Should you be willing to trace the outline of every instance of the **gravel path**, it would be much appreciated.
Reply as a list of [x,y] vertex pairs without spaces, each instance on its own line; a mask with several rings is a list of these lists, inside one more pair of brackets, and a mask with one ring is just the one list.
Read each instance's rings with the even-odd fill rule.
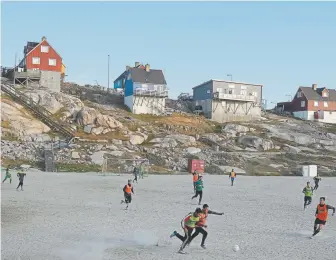
[[[17,180],[13,171],[13,184],[2,183],[2,259],[9,260],[25,259],[38,260],[78,260],[165,259],[190,259],[289,260],[336,260],[336,217],[330,217],[325,229],[313,241],[308,238],[312,233],[315,209],[319,196],[326,196],[329,204],[336,206],[336,178],[323,178],[319,189],[314,197],[312,207],[303,212],[303,190],[306,179],[298,177],[248,177],[238,176],[236,186],[230,188],[228,176],[204,176],[204,203],[210,204],[210,209],[226,212],[224,216],[208,216],[208,238],[206,242],[207,250],[200,248],[200,235],[187,250],[188,254],[184,255],[176,254],[181,242],[176,238],[168,239],[174,229],[181,233],[180,221],[186,214],[197,207],[197,201],[189,200],[193,194],[191,176],[151,176],[141,180],[135,187],[136,194],[128,211],[124,210],[124,205],[119,204],[123,196],[121,189],[127,181],[127,176],[98,176],[94,174],[28,172],[24,185],[24,191],[16,191]],[[240,251],[236,253],[231,248],[237,243],[240,247]]]

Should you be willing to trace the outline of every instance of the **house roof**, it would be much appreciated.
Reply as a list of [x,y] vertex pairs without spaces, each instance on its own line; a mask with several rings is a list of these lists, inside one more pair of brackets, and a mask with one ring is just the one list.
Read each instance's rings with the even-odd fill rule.
[[[50,47],[55,51],[57,55],[60,55],[58,56],[62,59],[61,55],[54,49],[56,48],[53,48],[49,42],[45,39],[44,39],[39,43],[32,49],[26,54],[24,58],[25,58],[34,50],[38,47],[44,42],[47,42]],[[27,42],[30,43],[32,42]]]
[[148,73],[144,68],[138,67],[134,68],[131,68],[120,75],[115,81],[115,82],[122,78],[126,76],[129,71],[130,71],[133,82],[143,83],[160,84],[166,85],[167,84],[162,70],[159,70],[151,69]]
[[327,89],[329,93],[328,97],[324,97],[321,95],[323,90],[326,88],[319,88],[315,91],[312,87],[300,87],[300,88],[307,100],[326,101],[336,101],[336,90],[334,89]]
[[259,86],[263,87],[263,85],[261,84],[255,84],[243,82],[232,81],[220,80],[214,79],[210,79],[212,80],[209,80],[201,84],[194,87],[192,88],[194,89],[200,87],[213,81],[220,82],[230,83],[239,84],[246,85]]

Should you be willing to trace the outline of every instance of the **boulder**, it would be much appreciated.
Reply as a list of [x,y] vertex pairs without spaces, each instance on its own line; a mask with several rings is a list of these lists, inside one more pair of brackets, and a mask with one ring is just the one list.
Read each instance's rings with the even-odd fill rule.
[[74,151],[74,152],[71,153],[71,158],[74,159],[80,159],[80,157],[79,153]]
[[117,128],[121,128],[123,125],[121,123],[111,116],[107,115],[98,114],[95,121],[96,125],[106,127],[112,129]]
[[92,130],[92,128],[95,126],[91,124],[89,125],[84,126],[84,132],[90,134]]
[[301,151],[299,148],[285,144],[283,147],[284,150],[289,153],[296,154],[300,153]]
[[325,149],[329,151],[336,152],[336,146],[335,145],[333,146],[324,146]]
[[99,135],[102,134],[102,133],[104,129],[104,127],[99,126],[101,127],[96,127],[92,128],[91,133],[95,135]]
[[8,134],[12,136],[20,137],[22,136],[37,135],[49,132],[50,128],[46,125],[33,117],[28,113],[26,111],[23,106],[20,105],[8,100],[5,101],[1,100],[1,119],[2,125],[1,130],[4,135]]
[[334,141],[332,140],[325,140],[322,139],[318,140],[318,142],[319,143],[325,146],[330,146],[334,145]]
[[272,141],[270,140],[265,140],[259,137],[255,136],[246,135],[238,138],[238,143],[244,146],[251,147],[249,148],[254,148],[259,150],[263,150],[265,151],[270,150],[274,148],[274,145]]
[[193,147],[190,147],[186,149],[187,153],[192,154],[196,154],[201,152],[201,149]]
[[93,108],[87,107],[83,107],[77,114],[76,119],[77,123],[81,125],[94,125],[95,123],[95,121],[98,115],[101,113]]
[[331,133],[327,133],[326,135],[328,138],[336,140],[336,134]]
[[139,134],[132,134],[134,135],[130,135],[130,143],[133,145],[137,145],[141,144],[146,140],[145,137]]
[[232,132],[230,133],[239,132],[237,133],[245,132],[249,132],[250,130],[250,128],[248,127],[236,124],[227,124],[222,130],[222,132]]
[[166,138],[173,139],[182,144],[192,144],[196,142],[196,138],[195,137],[181,134],[174,134],[170,135],[167,135]]
[[110,151],[112,152],[108,152],[108,154],[116,157],[120,157],[124,155],[124,152],[122,151]]

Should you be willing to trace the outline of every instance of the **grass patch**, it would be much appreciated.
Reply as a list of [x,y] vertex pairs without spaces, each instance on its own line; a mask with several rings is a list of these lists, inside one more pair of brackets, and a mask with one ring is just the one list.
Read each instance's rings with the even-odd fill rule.
[[124,141],[128,141],[130,140],[129,136],[124,135],[121,131],[115,131],[104,134],[99,135],[95,135],[86,133],[82,130],[78,130],[75,134],[75,136],[80,138],[94,141],[97,140],[111,140],[115,139]]
[[67,108],[63,107],[61,108],[57,111],[55,111],[57,112],[53,114],[54,117],[60,120],[60,119],[63,115],[63,113],[67,111]]
[[84,165],[86,164],[72,164],[62,163],[56,162],[56,167],[58,172],[100,172],[101,170],[101,166],[96,164]]
[[10,122],[7,120],[3,121],[1,121],[1,126],[2,128],[6,128],[6,129],[10,128]]
[[18,137],[8,133],[3,133],[1,137],[2,140],[9,141],[17,141],[19,140]]
[[151,165],[153,166],[148,167],[148,173],[153,174],[172,174],[173,172],[173,171],[164,167],[155,165]]
[[21,159],[17,159],[1,158],[1,165],[4,167],[11,166],[11,168],[18,167],[19,167],[24,164],[29,165],[35,168],[42,169],[43,165],[43,162],[37,161],[39,162],[33,161],[32,161]]

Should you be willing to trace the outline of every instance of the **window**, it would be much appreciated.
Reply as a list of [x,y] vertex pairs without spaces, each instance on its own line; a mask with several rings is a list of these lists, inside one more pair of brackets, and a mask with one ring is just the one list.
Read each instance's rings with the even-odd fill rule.
[[328,107],[328,102],[325,101],[324,103],[324,107]]
[[247,88],[247,86],[245,85],[241,85],[241,90],[246,90]]
[[216,92],[222,93],[223,92],[223,88],[217,88]]
[[241,95],[247,96],[246,95],[247,91],[242,89],[241,90]]
[[49,51],[49,46],[47,46],[41,45],[41,52],[44,53],[48,53]]
[[32,64],[40,64],[40,58],[38,57],[32,57]]
[[314,106],[317,107],[318,107],[318,101],[314,101]]
[[302,94],[300,90],[298,93],[297,91],[297,98],[303,97],[302,96]]
[[56,59],[49,59],[49,65],[52,66],[56,66]]
[[301,101],[301,107],[305,107],[305,101]]
[[324,97],[328,97],[328,92],[326,91],[324,91],[322,95]]
[[210,90],[207,90],[207,93],[210,94]]
[[228,93],[230,94],[234,94],[234,89],[229,89]]
[[250,97],[251,96],[257,97],[258,95],[258,93],[257,92],[254,92],[250,93]]

